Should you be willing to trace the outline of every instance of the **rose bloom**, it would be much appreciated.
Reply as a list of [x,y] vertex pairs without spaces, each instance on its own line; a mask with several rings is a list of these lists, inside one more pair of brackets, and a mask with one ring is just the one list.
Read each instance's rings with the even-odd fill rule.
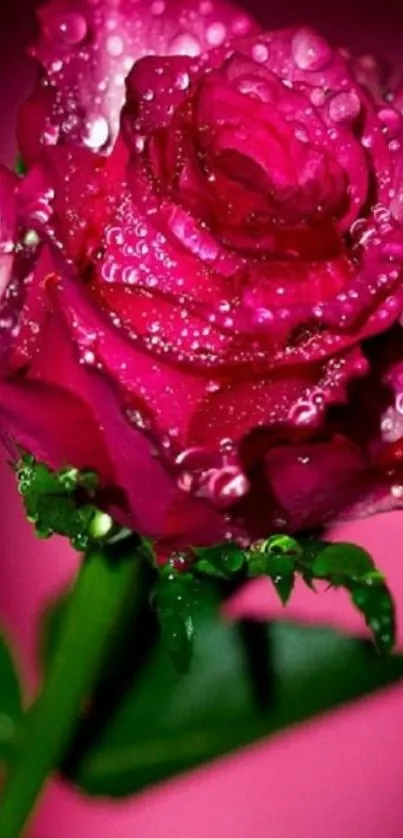
[[403,119],[403,95],[373,59],[350,56],[305,27],[262,33],[245,14],[223,2],[103,2],[51,2],[40,11],[41,32],[33,53],[42,65],[41,83],[21,112],[18,137],[28,172],[23,179],[3,169],[0,182],[1,388],[0,427],[9,449],[24,448],[55,469],[68,464],[97,470],[100,478],[100,504],[125,524],[166,546],[184,547],[238,537],[248,540],[275,532],[311,530],[342,515],[366,514],[403,503],[403,342],[399,321],[403,306]]

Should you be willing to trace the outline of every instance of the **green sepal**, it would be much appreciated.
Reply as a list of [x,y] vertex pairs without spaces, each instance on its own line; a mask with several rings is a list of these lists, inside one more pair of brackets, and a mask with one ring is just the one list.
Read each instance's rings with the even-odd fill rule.
[[21,156],[19,155],[16,160],[15,163],[15,173],[22,177],[27,173],[27,169],[25,164]]
[[188,672],[193,653],[195,628],[194,621],[194,613],[199,601],[200,585],[197,579],[190,573],[178,573],[168,564],[160,573],[152,593],[152,602],[158,616],[163,642],[178,672],[184,673]]
[[17,463],[16,470],[19,490],[22,496],[28,520],[34,525],[38,536],[42,538],[49,538],[55,533],[68,537],[74,548],[80,551],[86,551],[93,542],[97,542],[111,536],[115,528],[112,519],[105,513],[100,512],[95,503],[95,498],[98,482],[96,474],[90,471],[80,471],[75,468],[66,468],[57,472],[50,469],[45,465],[36,461],[34,457],[24,454]]
[[203,575],[221,579],[229,579],[235,574],[239,573],[242,569],[246,559],[245,552],[237,543],[230,543],[213,546],[212,548],[194,548],[193,551],[197,559],[193,566],[195,571]]

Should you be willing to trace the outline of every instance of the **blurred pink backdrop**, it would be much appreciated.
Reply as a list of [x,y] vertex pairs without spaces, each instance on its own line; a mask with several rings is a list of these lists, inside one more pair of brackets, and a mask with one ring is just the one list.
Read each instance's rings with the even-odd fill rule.
[[[401,722],[403,686],[397,686],[246,750],[151,791],[126,803],[90,802],[58,781],[49,787],[32,828],[32,838],[173,838],[295,838],[307,835],[312,838],[403,838],[403,808],[401,782],[403,763],[403,732]],[[24,519],[11,471],[3,459],[0,468],[2,553],[0,563],[0,622],[12,639],[24,674],[33,688],[35,681],[35,621],[43,605],[70,579],[78,561],[62,540],[38,542]],[[332,40],[367,51],[374,50],[403,65],[403,28],[400,0],[365,9],[365,13],[344,0],[331,6],[322,2],[294,0],[288,4],[255,0],[254,5],[269,26],[306,21],[322,28]],[[32,86],[32,67],[22,59],[23,48],[33,29],[32,1],[16,0],[0,10],[0,158],[11,164],[15,156],[14,129],[16,106]],[[337,537],[356,541],[370,549],[388,577],[398,601],[403,604],[403,576],[401,551],[403,512],[339,528]],[[353,632],[362,632],[362,624],[342,593],[330,592],[318,598],[299,590],[287,614],[308,620],[326,622]],[[255,583],[233,605],[234,610],[245,614],[274,615],[279,610],[265,583]],[[403,646],[403,620],[399,628],[399,644]]]

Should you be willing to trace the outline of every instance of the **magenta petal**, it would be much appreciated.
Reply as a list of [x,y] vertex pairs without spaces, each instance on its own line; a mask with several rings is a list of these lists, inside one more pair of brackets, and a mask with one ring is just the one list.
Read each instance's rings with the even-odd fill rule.
[[258,454],[261,448],[261,459],[245,461],[246,470],[249,475],[251,488],[248,497],[233,510],[234,517],[250,532],[262,536],[277,528],[295,532],[314,529],[335,520],[362,517],[397,508],[403,508],[403,331],[399,326],[368,346],[369,371],[367,376],[356,382],[350,389],[350,398],[345,404],[329,412],[316,438],[284,444],[275,441],[265,452],[265,436],[250,440],[249,449]]
[[276,498],[286,513],[287,527],[292,532],[314,529],[347,513],[368,490],[370,483],[370,470],[360,449],[347,439],[340,436],[329,441],[273,449],[266,457],[266,472],[268,481]]
[[23,157],[30,163],[36,158],[40,143],[63,143],[84,145],[93,150],[109,151],[118,131],[120,111],[125,98],[125,79],[136,59],[148,54],[197,55],[233,36],[249,34],[257,28],[250,18],[229,2],[222,0],[201,4],[196,0],[142,0],[135,4],[130,0],[123,0],[118,4],[113,0],[103,0],[99,3],[92,0],[51,0],[39,10],[40,37],[31,51],[43,68],[43,81],[22,112],[19,133]]
[[28,381],[22,376],[11,381],[0,380],[0,409],[2,434],[8,446],[15,449],[16,445],[33,454],[38,460],[46,463],[55,468],[71,465],[81,468],[95,466],[102,479],[110,477],[113,469],[107,455],[97,426],[93,418],[91,409],[74,394],[53,383],[48,384],[37,381]]

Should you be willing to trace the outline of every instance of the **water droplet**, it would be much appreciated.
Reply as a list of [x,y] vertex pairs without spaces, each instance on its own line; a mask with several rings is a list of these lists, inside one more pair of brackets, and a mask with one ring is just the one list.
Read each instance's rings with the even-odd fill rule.
[[47,35],[52,40],[55,36],[59,39],[70,45],[74,45],[83,41],[88,31],[87,23],[83,15],[73,11],[62,15],[55,15],[45,30]]
[[40,137],[40,142],[45,145],[54,145],[58,142],[60,134],[60,129],[58,125],[54,125],[48,124],[42,133]]
[[199,41],[190,33],[182,32],[172,39],[168,47],[168,55],[183,55],[193,57],[199,56],[201,52],[201,46]]
[[302,426],[311,425],[317,418],[318,411],[317,410],[317,406],[311,401],[301,401],[295,405],[291,412],[290,417],[292,423],[298,426]]
[[250,490],[250,485],[244,473],[236,466],[228,466],[222,469],[214,471],[211,476],[208,485],[208,494],[213,501],[219,505],[230,506],[245,495]]
[[52,62],[50,66],[50,72],[56,74],[60,72],[63,67],[63,62],[59,59],[57,59]]
[[402,129],[403,123],[403,119],[397,112],[392,109],[383,109],[378,114],[380,120],[383,124],[383,129],[388,139],[395,139]]
[[0,255],[9,255],[14,252],[15,244],[12,240],[5,240],[0,242]]
[[399,140],[395,139],[394,139],[392,140],[391,140],[388,147],[391,152],[399,152],[401,148],[401,144]]
[[300,29],[294,36],[292,43],[292,55],[297,66],[302,70],[315,71],[324,69],[330,63],[332,56],[332,51],[328,43],[322,38],[310,29]]
[[206,32],[206,39],[208,44],[213,47],[221,45],[225,40],[227,36],[227,30],[224,24],[220,22],[215,22],[209,26]]
[[145,137],[141,135],[137,135],[134,140],[134,144],[136,151],[140,153],[143,152],[145,145]]
[[90,528],[90,534],[96,539],[103,539],[109,534],[112,529],[113,525],[113,520],[109,514],[98,511],[95,516],[91,523]]
[[316,88],[311,91],[310,97],[312,104],[319,107],[324,104],[326,97],[325,91],[321,88]]
[[120,35],[115,34],[108,37],[106,43],[106,50],[111,57],[117,57],[121,56],[124,50],[124,44],[123,40]]
[[23,241],[25,246],[28,247],[36,247],[39,243],[40,239],[38,233],[34,230],[29,230],[25,233]]
[[391,488],[391,493],[394,498],[399,499],[403,498],[403,485],[399,484],[394,484]]
[[209,0],[203,0],[200,4],[199,10],[202,15],[207,15],[212,13],[213,9],[213,3]]
[[180,90],[187,90],[190,84],[190,78],[188,73],[186,72],[180,72],[176,78],[175,83],[175,87]]
[[219,392],[221,388],[221,384],[220,383],[213,380],[207,382],[206,387],[206,391],[211,394],[213,394]]
[[358,94],[352,90],[350,91],[342,92],[333,97],[329,104],[329,116],[336,122],[344,122],[354,120],[360,112],[361,108],[361,103]]
[[86,146],[92,149],[97,150],[103,147],[107,143],[110,134],[108,122],[104,116],[98,116],[90,120],[86,124],[86,134],[83,139]]
[[259,63],[266,63],[268,59],[269,55],[269,51],[267,46],[263,43],[258,43],[253,46],[252,51],[252,55],[254,60]]
[[85,350],[81,358],[81,363],[88,365],[92,365],[95,364],[96,359],[95,354],[92,350],[88,349],[86,350]]

